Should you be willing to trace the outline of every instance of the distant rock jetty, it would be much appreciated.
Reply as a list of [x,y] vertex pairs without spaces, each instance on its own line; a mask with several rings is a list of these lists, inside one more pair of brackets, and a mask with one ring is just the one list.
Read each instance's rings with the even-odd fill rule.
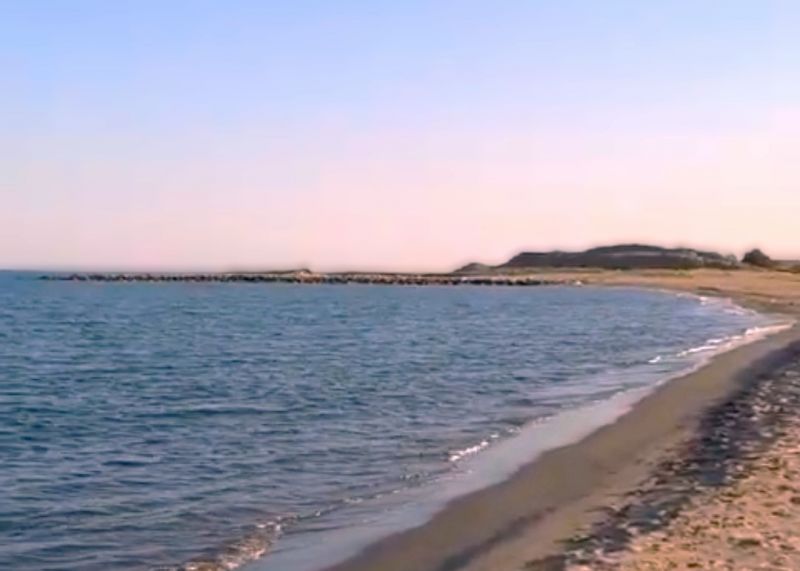
[[227,273],[78,273],[41,275],[41,280],[88,282],[185,282],[208,283],[275,283],[298,284],[365,284],[388,285],[429,286],[475,285],[508,286],[574,285],[579,283],[574,280],[558,279],[545,279],[534,276],[504,276],[498,275],[476,276],[466,276],[450,274],[405,274],[383,273],[318,273],[303,271],[301,272]]
[[[758,249],[748,252],[740,262],[735,256],[687,248],[665,248],[657,246],[633,244],[599,247],[580,252],[522,252],[503,264],[494,266],[473,262],[451,273],[332,272],[320,273],[305,268],[281,271],[188,273],[96,272],[50,274],[40,276],[44,280],[91,282],[183,282],[341,284],[412,285],[417,286],[487,285],[512,286],[579,285],[579,280],[563,276],[571,270],[675,270],[712,269],[735,270],[745,268],[800,272],[800,262],[774,261]],[[548,270],[561,271],[561,275],[547,275]]]

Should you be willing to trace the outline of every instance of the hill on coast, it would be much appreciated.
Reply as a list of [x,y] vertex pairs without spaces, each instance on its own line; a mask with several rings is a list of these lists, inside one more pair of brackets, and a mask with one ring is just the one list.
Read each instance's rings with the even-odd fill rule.
[[[631,270],[636,269],[696,269],[703,268],[726,269],[735,269],[742,266],[735,256],[727,256],[719,253],[688,248],[666,248],[657,246],[637,244],[602,246],[579,252],[552,251],[548,252],[521,252],[502,264],[490,268],[494,271],[549,268],[590,268]],[[473,273],[477,270],[487,270],[488,266],[473,263],[459,269],[456,273]]]

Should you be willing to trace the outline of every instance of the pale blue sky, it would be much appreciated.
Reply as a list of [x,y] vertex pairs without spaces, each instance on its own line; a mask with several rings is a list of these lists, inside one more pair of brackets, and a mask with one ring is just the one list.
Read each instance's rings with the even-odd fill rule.
[[800,2],[789,1],[309,2],[110,1],[0,1],[0,267],[67,267],[212,268],[238,266],[366,267],[440,269],[474,258],[495,263],[522,248],[576,247],[625,240],[695,245],[737,252],[757,244],[781,256],[800,256],[800,143]]

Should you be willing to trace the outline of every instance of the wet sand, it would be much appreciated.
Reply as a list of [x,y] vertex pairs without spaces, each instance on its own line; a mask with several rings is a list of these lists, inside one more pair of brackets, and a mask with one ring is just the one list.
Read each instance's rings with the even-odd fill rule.
[[[783,462],[783,453],[800,449],[800,430],[794,410],[794,373],[800,374],[800,326],[719,356],[703,369],[663,385],[616,422],[597,431],[579,443],[545,453],[508,480],[455,501],[425,525],[380,541],[349,561],[329,568],[333,571],[479,571],[585,569],[672,569],[717,567],[722,569],[799,568],[789,546],[796,545],[792,529],[800,529],[800,488],[790,483],[800,467],[792,461]],[[800,276],[774,272],[702,271],[694,272],[550,272],[542,279],[570,279],[592,284],[650,287],[728,297],[754,309],[796,318],[800,309]],[[712,529],[705,539],[695,527]],[[780,548],[783,558],[777,563],[775,548]]]
[[[681,453],[664,461],[650,480],[619,504],[610,507],[611,514],[603,523],[571,541],[561,559],[568,569],[623,570],[709,569],[758,569],[791,570],[800,569],[800,417],[800,359],[793,359],[757,383],[746,387],[728,401],[710,411],[696,437],[689,441]],[[539,562],[529,562],[527,569],[542,568]]]

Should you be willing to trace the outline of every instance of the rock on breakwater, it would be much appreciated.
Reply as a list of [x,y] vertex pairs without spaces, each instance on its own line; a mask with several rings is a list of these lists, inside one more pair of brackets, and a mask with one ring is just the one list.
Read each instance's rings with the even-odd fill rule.
[[88,282],[197,282],[230,283],[276,283],[299,284],[363,284],[386,285],[438,286],[471,285],[516,286],[573,285],[581,285],[576,280],[558,279],[544,279],[535,276],[473,275],[467,276],[444,274],[400,274],[378,273],[316,273],[304,272],[226,273],[89,273],[49,274],[40,276],[41,280]]

